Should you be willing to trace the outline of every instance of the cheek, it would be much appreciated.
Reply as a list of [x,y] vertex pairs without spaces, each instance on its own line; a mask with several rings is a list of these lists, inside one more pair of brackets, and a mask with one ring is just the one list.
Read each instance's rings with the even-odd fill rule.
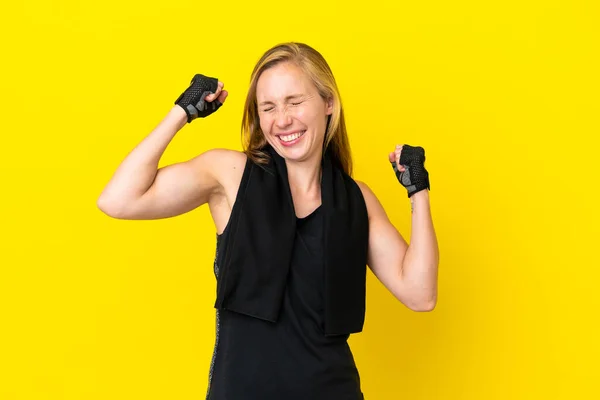
[[322,110],[311,109],[307,109],[303,111],[301,119],[305,124],[310,125],[314,127],[318,130],[321,130],[325,126],[326,122],[326,116]]
[[298,108],[293,111],[294,118],[298,119],[298,120],[307,125],[312,125],[317,119],[314,110],[313,110],[309,108]]
[[259,125],[261,129],[264,133],[268,133],[270,129],[269,127],[273,124],[271,124],[271,119],[267,114],[263,114],[259,116]]

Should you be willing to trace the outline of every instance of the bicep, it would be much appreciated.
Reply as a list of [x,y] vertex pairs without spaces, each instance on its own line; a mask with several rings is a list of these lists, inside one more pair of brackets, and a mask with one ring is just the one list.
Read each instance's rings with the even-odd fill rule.
[[220,190],[221,186],[217,174],[219,161],[226,150],[214,149],[203,153],[187,161],[173,164],[158,169],[155,179],[150,188],[133,204],[127,214],[129,219],[155,219],[172,217],[186,213],[208,202],[209,198]]

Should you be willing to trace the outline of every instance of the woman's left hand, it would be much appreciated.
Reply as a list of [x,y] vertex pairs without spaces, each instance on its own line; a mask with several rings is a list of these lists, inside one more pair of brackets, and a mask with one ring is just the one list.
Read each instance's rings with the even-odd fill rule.
[[425,161],[425,150],[419,146],[412,146],[405,144],[403,145],[397,145],[394,151],[389,154],[389,160],[393,168],[399,182],[407,189],[409,198],[416,192],[426,189],[430,190],[429,174],[424,165]]

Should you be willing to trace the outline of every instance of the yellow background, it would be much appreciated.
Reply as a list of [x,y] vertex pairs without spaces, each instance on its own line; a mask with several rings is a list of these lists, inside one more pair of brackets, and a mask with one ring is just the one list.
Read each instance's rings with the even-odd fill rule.
[[414,313],[402,305],[369,273],[365,332],[350,338],[367,400],[408,399],[600,399],[598,268],[599,211],[598,185],[599,83],[599,9],[597,1],[371,1],[352,4],[340,1],[255,2],[111,1],[98,2],[52,1],[11,2],[3,7],[0,23],[2,41],[1,106],[0,377],[0,399],[204,399],[214,340],[214,229],[207,207],[162,221],[117,221],[96,209],[96,198],[124,156],[157,125],[196,72],[218,77],[230,92],[226,105],[212,117],[184,127],[167,150],[160,165],[186,160],[212,147],[241,148],[239,131],[243,103],[251,68],[265,49],[284,40],[308,42],[323,53],[337,76],[347,114],[357,178],[366,181],[380,198],[394,224],[406,238],[410,238],[410,204],[386,160],[397,142],[424,146],[431,180],[431,206],[441,251],[439,301],[432,313]]

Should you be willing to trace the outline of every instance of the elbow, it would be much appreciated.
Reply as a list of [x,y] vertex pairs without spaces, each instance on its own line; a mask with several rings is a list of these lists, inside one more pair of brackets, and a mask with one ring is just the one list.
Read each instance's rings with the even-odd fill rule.
[[110,199],[105,196],[100,195],[96,202],[98,209],[108,216],[118,219],[122,218],[122,207],[115,201]]
[[434,302],[429,302],[427,303],[423,303],[418,306],[413,307],[412,310],[416,312],[430,312],[434,310],[436,305],[436,303]]
[[410,308],[412,311],[419,312],[430,312],[434,310],[436,306],[437,302],[437,299],[435,295],[433,296],[429,296],[425,298],[421,299],[417,301],[417,300],[412,303]]

